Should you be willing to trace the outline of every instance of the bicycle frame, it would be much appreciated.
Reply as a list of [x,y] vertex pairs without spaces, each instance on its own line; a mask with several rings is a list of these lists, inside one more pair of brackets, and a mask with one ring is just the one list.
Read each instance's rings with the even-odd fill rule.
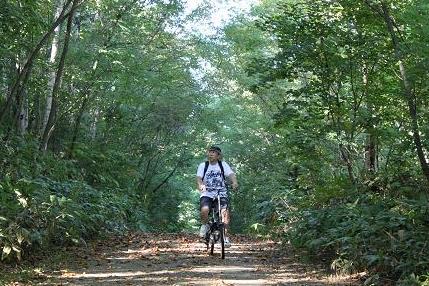
[[[210,248],[210,254],[213,255],[214,251],[214,245],[216,242],[220,242],[221,248],[221,258],[224,259],[225,255],[224,247],[225,249],[224,239],[225,235],[224,230],[225,226],[223,220],[221,205],[221,201],[220,192],[218,191],[216,195],[213,199],[210,207],[211,217],[209,223],[209,230],[207,233],[205,238],[208,251]],[[217,199],[217,204],[215,205],[214,203]]]

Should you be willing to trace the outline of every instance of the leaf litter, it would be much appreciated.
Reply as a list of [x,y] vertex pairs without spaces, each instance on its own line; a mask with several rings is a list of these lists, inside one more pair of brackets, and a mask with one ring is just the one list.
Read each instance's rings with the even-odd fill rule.
[[[187,285],[305,285],[311,286],[326,285],[361,285],[360,276],[339,276],[332,273],[322,265],[305,263],[300,259],[298,254],[289,246],[270,240],[257,239],[246,236],[232,236],[232,246],[226,249],[226,257],[223,261],[220,257],[220,246],[215,246],[215,255],[209,256],[205,246],[195,234],[141,233],[136,232],[123,236],[116,236],[90,243],[85,247],[70,247],[60,250],[55,259],[47,256],[33,263],[32,268],[43,269],[32,275],[12,281],[6,282],[6,286],[31,285]],[[19,270],[15,269],[16,277],[19,277]],[[38,268],[37,264],[44,265]]]

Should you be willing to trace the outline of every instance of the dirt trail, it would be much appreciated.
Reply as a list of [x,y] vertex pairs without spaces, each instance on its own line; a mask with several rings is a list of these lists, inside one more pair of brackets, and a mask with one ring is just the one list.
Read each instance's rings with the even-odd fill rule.
[[68,262],[58,264],[40,275],[37,285],[360,285],[348,277],[328,277],[324,271],[313,266],[304,265],[297,262],[297,258],[290,254],[287,248],[281,248],[279,244],[269,241],[254,240],[244,237],[233,237],[233,247],[228,248],[225,260],[220,259],[218,247],[214,249],[218,253],[214,256],[208,256],[204,244],[198,241],[196,236],[172,234],[134,234],[126,237],[114,238],[107,241],[95,243],[84,249],[78,248],[68,250],[69,257]]

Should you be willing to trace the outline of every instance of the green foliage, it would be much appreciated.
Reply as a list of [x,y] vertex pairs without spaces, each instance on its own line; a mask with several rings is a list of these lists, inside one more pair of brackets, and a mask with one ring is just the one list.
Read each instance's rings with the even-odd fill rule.
[[[366,285],[382,285],[386,278],[407,285],[423,283],[429,267],[427,259],[427,197],[428,185],[416,156],[407,103],[403,100],[401,83],[397,77],[398,64],[378,1],[274,1],[262,2],[253,12],[252,18],[239,18],[225,30],[225,38],[229,45],[230,58],[234,59],[234,67],[221,67],[241,84],[234,93],[238,101],[244,99],[243,110],[253,108],[252,115],[244,118],[251,122],[245,125],[254,128],[244,140],[246,148],[238,153],[241,183],[246,191],[240,195],[236,209],[248,215],[244,218],[239,217],[241,225],[254,232],[261,231],[284,237],[295,245],[314,255],[321,254],[320,259],[329,260],[333,269],[345,272],[367,271],[370,275]],[[395,20],[401,52],[406,56],[405,67],[413,87],[423,144],[428,147],[426,132],[427,88],[421,79],[425,77],[419,67],[425,66],[429,39],[422,29],[429,18],[425,16],[424,1],[383,1]],[[370,151],[376,156],[371,166],[368,159]]]
[[[2,153],[3,157],[8,164],[3,164],[3,178],[0,184],[1,202],[0,207],[2,215],[0,222],[0,246],[3,250],[2,259],[15,257],[21,259],[23,252],[28,252],[39,247],[49,247],[52,243],[59,244],[79,243],[107,232],[118,231],[123,231],[132,217],[140,212],[134,212],[132,202],[138,200],[132,196],[125,196],[126,190],[117,188],[113,189],[95,189],[83,181],[77,180],[83,177],[78,170],[74,169],[67,160],[45,155],[38,157],[36,162],[27,157],[33,145],[22,144],[22,150],[18,149],[9,153]],[[19,175],[11,172],[15,169],[15,164],[21,164]],[[33,149],[32,154],[38,154]],[[27,165],[31,163],[32,169]]]
[[[330,261],[332,268],[340,272],[368,271],[367,285],[382,284],[386,276],[403,285],[428,285],[428,188],[416,156],[408,105],[404,100],[391,38],[379,9],[382,2],[386,4],[395,21],[405,68],[412,88],[423,148],[429,146],[427,59],[429,37],[427,4],[425,0],[376,1],[268,0],[255,8],[251,17],[239,16],[225,28],[222,35],[210,38],[182,33],[187,20],[203,15],[202,9],[183,18],[184,1],[85,1],[75,18],[53,127],[47,151],[40,151],[40,134],[50,74],[57,67],[46,59],[52,47],[52,36],[35,56],[28,82],[21,82],[23,93],[10,99],[10,106],[6,105],[8,94],[23,63],[53,21],[52,12],[57,1],[3,1],[0,23],[0,90],[0,110],[6,116],[0,122],[0,247],[3,259],[20,259],[33,250],[55,244],[81,243],[105,233],[133,228],[148,231],[195,230],[198,223],[198,193],[193,190],[195,167],[205,158],[204,149],[211,144],[219,144],[238,175],[240,190],[232,195],[232,230],[281,237],[309,253]],[[28,115],[28,127],[17,127],[16,117],[22,108]],[[59,35],[60,51],[64,36],[64,26]]]
[[[27,81],[21,83],[23,93],[10,97],[10,105],[6,104],[10,91],[16,80],[16,69],[20,69],[43,35],[52,26],[54,7],[62,1],[45,1],[22,3],[5,1],[0,18],[0,34],[4,40],[0,45],[0,138],[0,187],[5,191],[0,193],[1,233],[0,247],[4,248],[4,258],[19,257],[22,252],[55,244],[82,243],[86,240],[111,231],[122,231],[131,227],[146,230],[166,228],[171,231],[194,227],[195,222],[189,182],[176,174],[187,168],[193,150],[187,147],[193,140],[191,124],[198,123],[198,105],[204,101],[205,96],[190,71],[197,66],[200,51],[196,48],[199,40],[183,34],[183,1],[151,1],[147,3],[132,1],[83,1],[74,20],[61,88],[58,94],[54,123],[47,151],[39,151],[41,130],[44,113],[49,107],[45,103],[50,90],[47,82],[58,67],[58,57],[53,65],[47,58],[53,46],[53,34],[35,55]],[[17,127],[15,120],[17,111],[22,107],[28,115],[28,126]],[[63,23],[58,36],[60,53],[62,49],[65,27]]]
[[3,250],[3,259],[21,258],[22,254],[28,254],[40,247],[48,247],[53,244],[85,243],[86,240],[95,238],[108,232],[121,232],[131,227],[138,227],[143,228],[147,221],[146,210],[141,202],[141,197],[129,187],[134,184],[129,179],[129,175],[135,173],[129,164],[122,167],[121,162],[125,160],[122,153],[114,153],[102,154],[96,149],[90,150],[80,153],[81,149],[76,149],[76,156],[72,161],[53,154],[41,154],[32,140],[26,142],[19,138],[14,138],[18,141],[10,141],[1,148],[3,161],[1,167],[3,176],[0,185],[0,208],[2,216],[0,222],[0,245]]
[[413,273],[422,273],[427,269],[429,261],[426,244],[428,243],[426,234],[429,227],[427,216],[429,211],[427,201],[401,200],[388,199],[369,193],[358,194],[354,192],[350,194],[347,200],[336,201],[323,208],[317,209],[303,209],[293,214],[290,221],[290,231],[286,232],[287,237],[295,246],[306,249],[312,254],[322,258],[327,256],[332,262],[331,266],[335,271],[351,273],[364,270],[384,276],[399,278],[404,278]]

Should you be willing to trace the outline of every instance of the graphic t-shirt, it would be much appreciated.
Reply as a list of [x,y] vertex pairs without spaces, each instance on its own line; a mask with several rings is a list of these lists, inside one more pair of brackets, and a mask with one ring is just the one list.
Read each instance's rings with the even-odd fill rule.
[[[204,196],[210,197],[212,198],[216,196],[218,190],[220,190],[220,197],[227,197],[227,191],[224,179],[223,179],[221,170],[217,161],[215,164],[209,164],[207,171],[204,177],[203,182],[206,187],[206,192],[201,193],[201,197]],[[229,177],[230,175],[234,173],[231,168],[226,162],[222,161],[222,165],[224,169],[225,178]],[[204,173],[205,161],[198,166],[197,172],[197,176],[202,178]]]

